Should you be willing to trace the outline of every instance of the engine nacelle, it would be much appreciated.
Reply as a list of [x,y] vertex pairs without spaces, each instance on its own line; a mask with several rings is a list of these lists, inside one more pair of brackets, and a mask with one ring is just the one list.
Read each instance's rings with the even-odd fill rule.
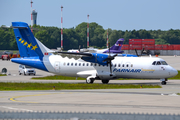
[[97,63],[101,65],[107,65],[107,61],[103,61],[108,58],[109,55],[107,54],[93,53],[91,54],[94,56],[82,56],[81,59],[83,59],[83,60],[88,62]]

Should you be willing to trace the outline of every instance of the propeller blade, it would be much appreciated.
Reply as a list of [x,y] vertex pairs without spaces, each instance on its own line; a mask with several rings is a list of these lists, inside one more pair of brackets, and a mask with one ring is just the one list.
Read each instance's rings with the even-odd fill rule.
[[143,49],[141,52],[141,57],[144,50],[144,46]]
[[136,49],[135,50],[136,54],[139,58],[139,56]]
[[112,64],[110,60],[110,76],[112,76]]

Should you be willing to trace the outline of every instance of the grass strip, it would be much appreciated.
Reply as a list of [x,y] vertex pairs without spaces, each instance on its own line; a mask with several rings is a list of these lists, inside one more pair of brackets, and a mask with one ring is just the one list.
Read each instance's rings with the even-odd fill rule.
[[5,74],[0,74],[0,76],[8,76]]
[[161,88],[161,86],[157,85],[144,85],[136,84],[138,85],[130,84],[101,84],[93,83],[95,84],[78,83],[14,83],[10,82],[4,83],[5,82],[0,82],[0,90],[3,91],[24,90],[52,90],[54,85],[55,87],[55,89],[58,90],[66,90],[83,89],[124,89],[145,88]]
[[87,80],[85,78],[77,77],[70,77],[58,75],[56,75],[52,76],[40,77],[34,77],[31,79],[45,80]]

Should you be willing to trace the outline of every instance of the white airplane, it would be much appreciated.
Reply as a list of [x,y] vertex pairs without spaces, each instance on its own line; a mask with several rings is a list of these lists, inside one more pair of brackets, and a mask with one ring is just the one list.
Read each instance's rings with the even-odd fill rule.
[[[81,49],[72,49],[67,51],[70,52],[78,52],[76,53],[80,52],[84,52],[97,53],[109,53],[109,49],[98,49],[91,47],[89,48],[85,49],[87,48]],[[111,52],[110,50],[111,53],[122,54],[124,51],[121,50],[122,46],[123,46],[124,38],[119,38],[121,39],[118,39],[116,43],[111,47],[110,48]]]
[[92,47],[85,49],[87,48],[83,49],[78,49],[80,50],[74,49],[69,50],[66,52],[70,52],[77,53],[82,52],[97,53],[105,53],[106,54],[110,52],[112,54],[118,54],[118,56],[122,57],[126,56],[127,57],[139,57],[137,55],[129,54],[122,54],[124,51],[121,50],[122,46],[123,46],[124,38],[119,38],[121,39],[118,39],[114,45],[108,49],[100,49],[92,48]]
[[[21,58],[12,58],[11,61],[20,64],[31,66],[35,68],[56,74],[67,76],[81,77],[86,78],[86,83],[92,83],[96,80],[102,80],[102,82],[107,84],[110,80],[120,78],[135,78],[156,79],[160,79],[162,82],[162,84],[166,84],[167,79],[174,76],[178,74],[177,70],[168,65],[164,60],[160,58],[146,57],[117,57],[117,55],[112,56],[107,54],[94,53],[69,53],[73,54],[82,55],[81,59],[76,60],[74,59],[64,58],[59,55],[54,55],[51,50],[46,47],[38,40],[34,37],[27,23],[21,22],[12,22],[12,26],[14,31],[20,54]],[[69,51],[64,53],[67,54]],[[59,52],[63,54],[64,52]]]

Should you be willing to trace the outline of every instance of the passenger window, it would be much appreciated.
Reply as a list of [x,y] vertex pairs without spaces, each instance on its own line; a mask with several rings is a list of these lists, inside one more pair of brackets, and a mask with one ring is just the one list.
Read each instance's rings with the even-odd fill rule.
[[121,66],[124,67],[124,64]]
[[133,67],[133,64],[131,64],[131,67]]
[[89,66],[88,62],[86,65],[87,66]]
[[113,66],[116,67],[116,64]]
[[85,64],[86,63],[83,63],[83,67]]
[[128,64],[125,66],[128,67]]
[[96,66],[96,63],[93,65]]
[[93,66],[93,63],[91,63],[91,66]]
[[101,66],[100,63],[99,66]]
[[79,63],[79,66],[81,66],[81,63]]
[[156,65],[156,61],[155,60],[152,64],[152,65]]
[[120,67],[120,64],[118,64],[118,67]]
[[71,63],[71,66],[73,66],[73,63]]
[[75,63],[75,66],[77,66],[77,63]]
[[67,63],[67,66],[69,66],[69,63]]
[[161,65],[161,62],[159,61],[157,61],[157,65]]

